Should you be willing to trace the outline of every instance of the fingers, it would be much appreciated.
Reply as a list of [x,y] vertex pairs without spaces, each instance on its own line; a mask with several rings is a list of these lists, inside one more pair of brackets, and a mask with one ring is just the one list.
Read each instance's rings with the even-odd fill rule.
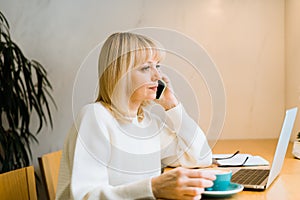
[[[189,187],[199,189],[201,189],[203,193],[203,187],[204,188],[205,188],[213,186],[213,180],[217,179],[216,178],[214,174],[208,171],[196,169],[192,169],[178,168],[177,175],[178,178],[177,181],[178,186],[184,187]],[[200,194],[192,190],[191,192],[190,190],[188,191],[196,194]]]
[[170,80],[167,76],[163,74],[162,76],[162,80],[167,84],[171,81]]
[[183,194],[184,194],[181,198],[181,199],[192,200],[196,200],[201,199],[201,195],[204,191],[204,189],[202,188],[188,187],[184,189]]
[[189,179],[186,185],[192,187],[206,188],[209,187],[213,186],[213,182],[212,180],[208,180],[203,178],[192,178],[190,179]]
[[159,179],[157,182],[155,178],[152,179],[152,188],[155,188],[154,193],[156,197],[160,197],[160,195],[170,198],[175,199],[200,199],[201,195],[204,191],[204,188],[211,187],[213,184],[213,180],[216,178],[215,175],[210,172],[204,170],[192,169],[188,169],[180,167],[169,171],[156,178]]
[[187,195],[180,198],[182,200],[197,200],[201,199],[201,193],[200,195],[194,196],[187,196]]
[[166,90],[168,90],[172,91],[172,87],[170,81],[170,80],[165,74],[164,76],[163,74],[162,79],[166,84]]
[[166,83],[168,90],[169,88],[172,92],[172,88],[170,80],[168,76],[164,74],[162,74],[162,80]]
[[187,196],[195,196],[200,195],[204,192],[204,188],[190,187],[186,187],[182,189],[182,192]]
[[179,168],[174,169],[179,177],[181,176],[185,176],[191,178],[202,178],[210,180],[215,180],[216,178],[215,174],[209,171],[208,171],[201,169],[189,169],[181,167],[177,167]]
[[211,172],[203,170],[204,169],[187,169],[187,173],[186,171],[188,177],[193,178],[201,178],[199,177],[204,178],[210,180],[215,180],[216,178],[215,174]]
[[216,176],[212,173],[211,172],[200,169],[186,169],[182,168],[181,170],[180,168],[181,175],[183,175],[186,177],[181,179],[181,184],[186,186],[191,187],[201,188],[201,189],[213,186],[213,180],[217,179],[216,178]]

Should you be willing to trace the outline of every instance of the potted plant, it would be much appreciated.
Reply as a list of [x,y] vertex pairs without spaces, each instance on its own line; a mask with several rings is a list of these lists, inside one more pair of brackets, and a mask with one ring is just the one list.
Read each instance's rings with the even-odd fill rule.
[[[32,158],[30,144],[33,142],[38,142],[36,136],[41,130],[44,125],[50,123],[52,129],[52,121],[49,103],[50,101],[55,106],[54,100],[49,92],[52,88],[51,84],[47,78],[47,73],[43,66],[38,62],[34,60],[30,60],[26,58],[16,43],[12,41],[9,31],[9,25],[4,15],[0,11],[0,117],[1,121],[0,128],[0,173],[1,173],[28,166]],[[37,127],[32,128],[32,115],[38,119]]]
[[296,140],[294,142],[293,148],[293,152],[292,152],[295,157],[299,159],[300,159],[300,132],[298,132]]

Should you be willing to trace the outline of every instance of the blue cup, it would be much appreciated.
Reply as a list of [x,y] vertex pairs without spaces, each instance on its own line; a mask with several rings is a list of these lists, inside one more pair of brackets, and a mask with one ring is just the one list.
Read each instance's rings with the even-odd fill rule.
[[204,189],[207,191],[225,191],[227,190],[231,180],[232,172],[231,170],[225,169],[210,169],[207,171],[209,171],[215,174],[216,178],[217,179],[213,181],[214,185],[212,187],[206,188]]

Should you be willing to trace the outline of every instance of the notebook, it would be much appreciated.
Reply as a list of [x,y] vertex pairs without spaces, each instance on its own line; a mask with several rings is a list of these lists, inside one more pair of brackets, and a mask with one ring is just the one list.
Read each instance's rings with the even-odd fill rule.
[[244,169],[242,168],[233,173],[231,181],[235,183],[242,184],[245,189],[252,189],[263,190],[269,187],[275,179],[279,174],[282,168],[291,133],[293,128],[298,108],[295,107],[286,111],[285,119],[284,120],[274,156],[271,168],[269,169]]
[[229,167],[248,166],[268,166],[269,164],[269,162],[261,156],[248,154],[240,154],[238,150],[235,154],[213,154],[213,162],[219,167]]

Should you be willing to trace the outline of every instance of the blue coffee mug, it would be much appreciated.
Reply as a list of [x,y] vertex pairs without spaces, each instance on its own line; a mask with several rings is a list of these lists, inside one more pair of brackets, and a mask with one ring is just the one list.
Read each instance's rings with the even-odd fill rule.
[[207,191],[226,191],[230,183],[232,174],[232,171],[227,169],[210,169],[209,171],[215,174],[216,178],[213,182],[213,186],[205,189]]

